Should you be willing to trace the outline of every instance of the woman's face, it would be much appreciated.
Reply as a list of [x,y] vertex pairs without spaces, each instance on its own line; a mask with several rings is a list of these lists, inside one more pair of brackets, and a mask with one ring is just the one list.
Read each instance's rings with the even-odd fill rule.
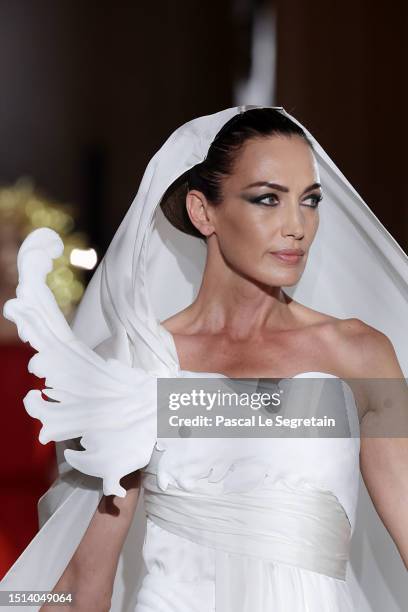
[[318,204],[322,196],[317,163],[310,147],[305,140],[298,136],[273,136],[247,141],[236,160],[233,173],[223,180],[223,200],[219,206],[208,205],[207,212],[213,231],[208,240],[216,240],[220,251],[226,263],[239,272],[259,282],[272,286],[290,286],[298,281],[305,267],[309,251],[319,224]]

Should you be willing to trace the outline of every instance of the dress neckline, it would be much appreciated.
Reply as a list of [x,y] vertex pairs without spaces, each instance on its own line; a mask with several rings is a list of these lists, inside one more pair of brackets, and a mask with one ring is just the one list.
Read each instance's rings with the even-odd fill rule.
[[[217,372],[195,371],[180,368],[180,361],[176,345],[173,334],[158,320],[157,322],[160,329],[168,339],[171,345],[172,352],[178,367],[178,372],[183,373],[194,374],[212,376],[226,378],[232,378],[224,374]],[[306,378],[315,376],[318,377],[327,377],[339,379],[341,378],[331,373],[320,371],[304,371],[306,372],[301,372],[292,376],[279,379],[280,380],[290,380],[304,377]],[[239,377],[242,378],[249,378],[247,377]]]
[[[345,396],[345,400],[348,411],[350,422],[350,427],[353,432],[358,432],[356,439],[360,440],[360,427],[357,403],[353,391],[347,381],[340,377],[330,373],[322,371],[307,371],[292,375],[294,376],[279,379],[279,382],[286,380],[292,380],[302,378],[330,378],[338,380],[343,388],[347,387],[350,397]],[[179,375],[188,374],[192,374],[198,377],[214,377],[230,379],[232,378],[218,372],[193,371],[181,369],[180,362],[175,341],[172,333],[170,332],[157,320],[158,325],[163,334],[163,338],[167,338],[171,352],[177,365]]]

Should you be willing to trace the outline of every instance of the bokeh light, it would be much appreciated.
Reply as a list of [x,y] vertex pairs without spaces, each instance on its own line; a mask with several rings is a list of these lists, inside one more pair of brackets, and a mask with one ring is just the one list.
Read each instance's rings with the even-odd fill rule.
[[[88,235],[75,229],[77,214],[75,206],[58,202],[42,194],[34,185],[33,181],[25,177],[20,179],[13,185],[0,186],[0,223],[11,228],[16,243],[10,247],[13,252],[13,256],[3,258],[3,265],[16,267],[17,263],[15,254],[19,246],[27,235],[32,231],[41,227],[48,227],[56,231],[64,242],[64,251],[61,257],[54,261],[53,270],[47,275],[47,284],[52,291],[61,310],[68,319],[83,295],[85,287],[84,276],[86,270],[91,270],[96,266],[98,259],[96,251],[90,247]],[[8,269],[4,271],[3,278],[17,278],[17,271]]]

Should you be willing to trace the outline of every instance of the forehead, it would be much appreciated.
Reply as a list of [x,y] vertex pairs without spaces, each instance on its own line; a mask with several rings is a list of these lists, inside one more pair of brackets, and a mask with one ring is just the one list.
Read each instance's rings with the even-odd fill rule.
[[245,184],[260,180],[294,184],[298,183],[302,187],[304,183],[311,184],[319,181],[319,175],[318,164],[308,143],[302,138],[298,136],[275,136],[251,139],[245,142],[235,161],[233,174],[231,179],[240,181]]

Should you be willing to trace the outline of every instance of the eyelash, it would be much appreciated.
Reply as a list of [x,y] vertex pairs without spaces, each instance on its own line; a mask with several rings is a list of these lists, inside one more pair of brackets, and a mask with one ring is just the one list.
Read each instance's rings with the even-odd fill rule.
[[[276,206],[276,203],[272,204],[265,204],[263,201],[264,199],[272,197],[276,199],[278,197],[274,194],[263,194],[265,195],[250,200],[252,203],[259,204],[267,206],[272,207]],[[306,199],[311,199],[315,202],[314,203],[313,205],[306,205],[310,208],[317,208],[318,204],[322,201],[323,197],[324,196],[315,194],[310,196]]]

